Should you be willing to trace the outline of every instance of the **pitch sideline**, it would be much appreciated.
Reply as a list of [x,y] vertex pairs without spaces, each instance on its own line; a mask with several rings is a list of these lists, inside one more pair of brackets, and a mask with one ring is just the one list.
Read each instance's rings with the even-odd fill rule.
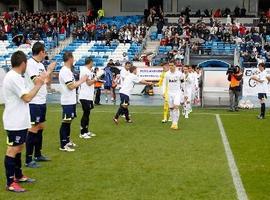
[[238,199],[239,200],[248,200],[248,197],[242,182],[237,165],[236,164],[228,139],[223,125],[219,114],[216,114],[216,119],[220,132],[220,133],[222,140],[224,146],[225,152],[230,170],[233,181],[236,191]]

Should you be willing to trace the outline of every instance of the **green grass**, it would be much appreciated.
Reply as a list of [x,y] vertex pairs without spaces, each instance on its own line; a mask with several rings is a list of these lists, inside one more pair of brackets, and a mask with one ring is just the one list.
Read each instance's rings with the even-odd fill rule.
[[233,151],[236,158],[238,167],[240,171],[243,182],[248,194],[250,200],[264,199],[270,199],[270,138],[269,115],[267,120],[257,121],[255,117],[258,112],[254,112],[250,111],[252,112],[245,113],[240,116],[222,116],[223,123],[226,128],[226,132],[230,142]]
[[[4,191],[5,179],[3,164],[0,165],[0,186],[4,189],[0,190],[0,199],[66,199],[129,200],[176,200],[211,199],[232,200],[237,198],[232,181],[214,113],[228,114],[223,110],[195,110],[190,120],[180,119],[180,131],[172,131],[169,124],[160,124],[162,107],[131,107],[133,124],[127,124],[122,120],[117,127],[112,121],[112,117],[117,107],[111,106],[96,107],[91,114],[91,131],[97,134],[97,137],[89,140],[83,140],[78,138],[81,109],[78,105],[78,118],[72,123],[72,138],[78,145],[76,152],[68,153],[58,151],[59,135],[58,131],[61,119],[61,106],[49,105],[47,116],[47,127],[44,133],[44,153],[53,160],[47,163],[42,163],[41,169],[31,169],[23,168],[25,174],[37,179],[37,183],[24,186],[29,192],[22,194],[9,193]],[[266,199],[270,197],[269,190],[269,127],[267,127],[267,120],[258,122],[254,120],[254,111],[239,112],[240,115],[225,115],[221,116],[240,170],[246,190],[250,199]],[[6,139],[4,131],[0,138],[0,151],[3,159],[6,147],[5,143]],[[236,122],[240,122],[240,128],[236,127]],[[0,107],[1,113],[4,107]]]

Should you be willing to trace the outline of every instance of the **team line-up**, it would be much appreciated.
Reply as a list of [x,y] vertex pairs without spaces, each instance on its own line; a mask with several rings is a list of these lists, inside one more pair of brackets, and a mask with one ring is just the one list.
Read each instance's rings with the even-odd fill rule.
[[[7,182],[6,187],[7,191],[20,192],[25,192],[26,190],[20,186],[19,182],[33,182],[36,180],[22,174],[22,165],[21,154],[25,144],[26,150],[25,166],[32,168],[39,168],[38,161],[47,161],[51,160],[42,154],[43,131],[45,127],[47,90],[46,86],[51,80],[51,75],[56,65],[54,61],[46,69],[42,63],[46,55],[44,44],[37,42],[32,46],[32,56],[28,61],[26,56],[22,51],[18,51],[13,54],[11,58],[12,69],[6,75],[3,81],[3,95],[5,106],[3,116],[3,120],[4,128],[7,133],[7,149],[4,162]],[[137,68],[128,61],[120,73],[120,80],[121,80],[119,93],[120,97],[120,105],[113,119],[114,123],[118,125],[120,116],[124,116],[126,123],[132,123],[128,109],[132,90],[135,84],[142,84],[152,86],[158,86],[161,88],[164,101],[164,107],[162,124],[172,120],[171,129],[178,130],[178,123],[180,115],[179,107],[182,107],[182,111],[184,118],[188,119],[189,115],[192,111],[192,103],[200,101],[200,93],[199,84],[201,76],[200,70],[187,66],[180,69],[176,68],[173,62],[163,64],[163,70],[161,74],[160,80],[156,85],[152,82],[142,79],[137,76]],[[90,57],[85,59],[85,66],[81,67],[79,80],[76,81],[72,69],[74,62],[74,58],[71,52],[65,52],[63,55],[64,64],[59,73],[59,80],[61,91],[62,120],[59,131],[60,141],[60,145],[59,150],[66,152],[74,152],[76,145],[70,140],[71,126],[72,121],[76,116],[76,106],[78,99],[82,107],[83,113],[81,120],[79,137],[83,139],[88,139],[96,135],[89,130],[90,112],[94,107],[95,89],[94,85],[98,82],[104,82],[101,75],[96,73],[93,67],[93,61]],[[266,86],[260,88],[267,88],[267,82],[261,79],[267,79],[266,73],[259,73],[262,75],[252,78],[259,83]],[[261,65],[261,72],[265,71]],[[77,99],[77,88],[79,92]]]

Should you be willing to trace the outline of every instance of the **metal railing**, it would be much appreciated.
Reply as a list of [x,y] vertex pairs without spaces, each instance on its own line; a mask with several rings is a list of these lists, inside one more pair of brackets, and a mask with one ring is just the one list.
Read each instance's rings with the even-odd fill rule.
[[[242,64],[241,64],[243,68],[257,68],[258,64],[257,62],[242,62]],[[265,64],[266,68],[270,68],[270,62],[265,62]]]
[[235,51],[235,48],[230,48],[228,49],[223,47],[221,48],[216,48],[214,47],[208,48],[201,46],[200,46],[196,48],[190,48],[190,54],[193,55],[234,55]]

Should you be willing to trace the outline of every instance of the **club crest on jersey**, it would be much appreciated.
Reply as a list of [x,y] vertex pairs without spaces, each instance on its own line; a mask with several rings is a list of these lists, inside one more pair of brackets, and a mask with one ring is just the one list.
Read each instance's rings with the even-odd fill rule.
[[15,143],[19,143],[21,138],[20,136],[16,136],[15,139]]
[[40,122],[40,117],[36,117],[36,122]]

